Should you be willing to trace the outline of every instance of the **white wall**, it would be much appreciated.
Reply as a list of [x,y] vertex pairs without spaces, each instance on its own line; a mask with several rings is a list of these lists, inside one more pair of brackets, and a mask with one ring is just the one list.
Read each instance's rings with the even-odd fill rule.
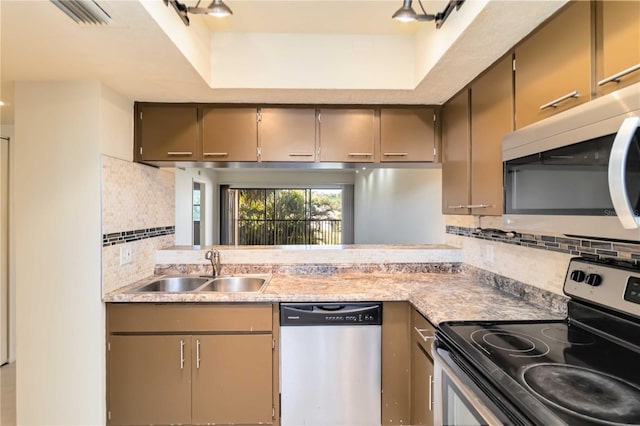
[[355,180],[355,228],[354,243],[359,244],[432,244],[443,243],[445,239],[445,221],[441,211],[441,169],[370,169],[359,170]]
[[205,238],[202,245],[210,245],[217,244],[219,231],[218,228],[218,205],[217,177],[216,172],[210,169],[181,169],[179,168],[175,170],[175,189],[176,193],[175,202],[175,245],[192,245],[192,190],[194,181],[205,184],[204,199],[204,209],[201,205],[201,224],[205,229]]
[[100,199],[101,147],[108,151],[124,149],[124,144],[116,143],[119,148],[110,147],[108,135],[124,134],[116,115],[106,112],[104,106],[114,101],[122,106],[128,102],[97,82],[74,81],[70,82],[17,82],[15,89],[15,125],[16,137],[14,170],[15,174],[15,244],[17,351],[17,423],[32,425],[99,425],[105,423],[105,338],[104,305],[101,300],[101,219]]
[[[211,85],[216,88],[341,89],[414,89],[417,83],[414,78],[414,39],[412,35],[310,34],[298,34],[213,32],[211,37],[212,65]],[[251,73],[251,81],[247,81],[247,70],[258,70]]]
[[[8,247],[8,318],[8,358],[11,363],[16,360],[16,296],[15,259],[15,233],[11,222],[9,224]],[[15,217],[14,199],[15,189],[15,167],[12,166],[15,164],[15,150],[12,146],[16,144],[15,135],[15,126],[11,125],[0,125],[0,136],[6,137],[10,137],[9,150],[9,201],[8,205],[9,209],[9,222]]]
[[134,113],[134,102],[106,86],[101,86],[100,113],[100,149],[102,154],[128,161],[133,161]]

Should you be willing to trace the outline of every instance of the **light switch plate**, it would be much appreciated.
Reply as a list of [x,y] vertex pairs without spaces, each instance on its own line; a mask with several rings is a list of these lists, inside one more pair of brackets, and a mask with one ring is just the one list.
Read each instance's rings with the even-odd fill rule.
[[120,248],[120,265],[131,263],[132,259],[132,249],[130,245],[125,245]]

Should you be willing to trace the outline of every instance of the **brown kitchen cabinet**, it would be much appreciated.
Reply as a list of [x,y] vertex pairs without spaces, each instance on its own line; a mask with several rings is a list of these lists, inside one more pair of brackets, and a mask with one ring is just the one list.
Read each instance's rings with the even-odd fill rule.
[[516,128],[521,128],[590,100],[591,96],[591,1],[574,1],[565,6],[559,13],[538,29],[528,38],[515,47],[515,120]]
[[375,127],[375,114],[373,109],[321,109],[319,114],[320,140],[320,161],[327,162],[374,162],[376,158],[375,146],[378,136]]
[[191,345],[188,336],[170,335],[116,335],[109,337],[109,362],[108,371],[109,393],[108,423],[112,425],[177,424],[187,424],[191,422]]
[[603,95],[640,81],[640,1],[612,1],[596,1],[596,59],[597,95]]
[[202,112],[202,161],[247,162],[258,161],[258,108],[215,107],[217,108],[204,108]]
[[426,319],[416,310],[412,308],[411,317],[412,334],[411,343],[411,425],[425,425],[432,426],[434,423],[434,397],[433,393],[434,375],[434,364],[431,349],[435,333],[435,329],[431,323]]
[[272,334],[226,334],[224,335],[212,335],[192,336],[191,346],[195,352],[195,358],[192,362],[192,424],[268,424],[273,422],[272,413],[273,406],[272,385]]
[[472,215],[501,215],[503,206],[503,188],[502,140],[505,135],[513,130],[513,91],[512,86],[513,76],[511,55],[507,55],[486,73],[472,83],[471,88],[471,122],[470,129],[471,133],[470,176],[470,209]]
[[269,304],[242,304],[232,305],[134,304],[109,304],[107,308],[108,338],[107,365],[107,416],[109,425],[187,424],[277,424],[277,370],[277,357],[273,321],[277,321],[277,308]]
[[443,111],[443,161],[442,165],[443,183],[443,214],[501,215],[503,203],[502,198],[502,138],[513,129],[513,100],[511,55],[507,55],[472,83],[470,90],[465,90],[445,104]]
[[136,132],[137,140],[135,158],[139,161],[198,161],[198,114],[196,106],[169,104],[136,104]]
[[444,214],[469,214],[470,172],[470,91],[465,89],[450,100],[443,106],[442,121],[443,152],[442,165],[442,201]]
[[433,109],[427,108],[415,108],[397,109],[381,108],[380,113],[380,162],[434,162],[436,149],[435,140],[435,113]]
[[382,338],[382,352],[381,357],[382,365],[381,378],[382,384],[381,417],[383,425],[405,425],[410,424],[411,408],[411,374],[410,336],[409,328],[411,317],[410,306],[408,302],[383,302]]
[[260,147],[260,160],[264,162],[280,161],[285,162],[314,162],[316,158],[316,110],[312,108],[261,108],[260,113],[259,133]]

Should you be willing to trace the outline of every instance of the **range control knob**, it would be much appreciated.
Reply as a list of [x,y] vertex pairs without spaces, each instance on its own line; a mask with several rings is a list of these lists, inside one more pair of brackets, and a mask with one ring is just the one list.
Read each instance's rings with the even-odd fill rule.
[[583,282],[586,276],[585,272],[584,272],[580,270],[573,270],[570,275],[570,279],[576,282]]
[[586,276],[585,282],[590,285],[595,287],[601,284],[602,280],[601,276],[597,274],[590,274]]

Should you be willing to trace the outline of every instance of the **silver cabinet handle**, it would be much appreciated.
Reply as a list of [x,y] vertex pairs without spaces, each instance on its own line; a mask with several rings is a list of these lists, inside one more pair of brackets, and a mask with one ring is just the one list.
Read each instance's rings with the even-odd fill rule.
[[167,155],[172,156],[187,156],[192,155],[192,152],[188,151],[171,151],[167,152]]
[[185,360],[184,355],[184,348],[185,344],[184,340],[180,340],[180,369],[184,369],[184,364]]
[[624,70],[610,76],[598,82],[598,86],[602,86],[611,82],[614,82],[619,83],[621,78],[627,75],[636,71],[640,70],[640,64],[636,64]]
[[383,153],[384,156],[397,156],[401,157],[408,156],[408,153],[404,152],[391,152],[387,153]]
[[468,208],[468,206],[464,205],[450,205],[446,207],[449,209],[459,209]]
[[626,185],[625,167],[630,146],[634,138],[635,133],[640,125],[640,117],[628,117],[623,122],[617,133],[612,146],[609,160],[608,173],[609,188],[612,202],[614,208],[624,229],[635,229],[639,227],[638,212],[634,212],[634,208],[628,196]]
[[288,155],[292,157],[309,157],[313,156],[313,153],[289,153]]
[[490,207],[490,205],[484,204],[477,204],[473,205],[468,205],[467,208],[474,208],[479,209],[477,208],[483,209],[481,208],[486,208]]
[[198,370],[200,367],[200,363],[201,359],[200,354],[200,341],[198,338],[196,341],[196,366]]
[[204,156],[219,157],[223,157],[228,156],[228,153],[226,152],[207,152],[203,153]]
[[550,107],[557,108],[558,104],[569,99],[574,98],[578,98],[579,96],[579,92],[577,91],[573,91],[550,102],[540,106],[540,110],[543,110]]
[[351,152],[353,153],[348,153],[348,156],[370,156],[374,155],[372,153],[356,152]]
[[433,376],[431,375],[429,375],[429,381],[428,400],[428,409],[430,413],[432,411],[432,407],[433,401],[432,403],[433,385]]
[[423,332],[425,331],[429,331],[429,329],[420,329],[416,327],[414,327],[415,330],[424,341],[426,342],[430,339],[434,339],[434,337],[433,335],[429,336],[424,335]]

